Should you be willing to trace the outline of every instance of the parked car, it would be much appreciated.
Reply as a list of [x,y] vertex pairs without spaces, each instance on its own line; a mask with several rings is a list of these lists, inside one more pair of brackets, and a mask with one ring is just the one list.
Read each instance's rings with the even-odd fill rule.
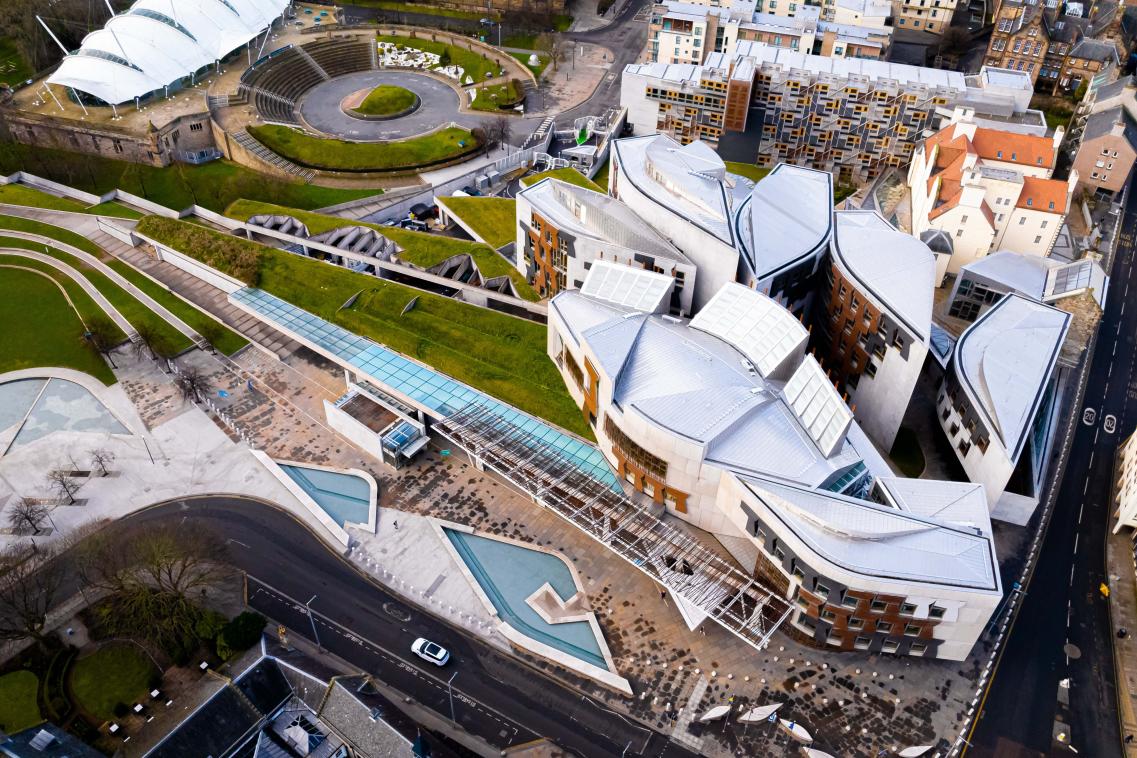
[[419,203],[412,206],[410,210],[410,217],[414,219],[422,220],[434,218],[438,215],[438,209],[437,205],[428,205],[424,203]]
[[448,663],[450,656],[449,652],[444,648],[439,645],[424,638],[419,638],[414,641],[411,647],[412,652],[424,659],[438,666],[444,666]]

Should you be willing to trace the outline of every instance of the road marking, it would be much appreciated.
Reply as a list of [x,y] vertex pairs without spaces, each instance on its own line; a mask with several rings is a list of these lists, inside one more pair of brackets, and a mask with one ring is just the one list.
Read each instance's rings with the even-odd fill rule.
[[1075,540],[1073,550],[1073,554],[1076,555],[1078,551],[1078,547],[1080,535],[1080,533],[1075,533]]
[[1072,564],[1070,569],[1069,586],[1072,587],[1073,582],[1074,578],[1075,566]]
[[1078,525],[1080,525],[1082,520],[1082,517],[1084,509],[1084,500],[1083,503],[1080,505],[1078,517]]

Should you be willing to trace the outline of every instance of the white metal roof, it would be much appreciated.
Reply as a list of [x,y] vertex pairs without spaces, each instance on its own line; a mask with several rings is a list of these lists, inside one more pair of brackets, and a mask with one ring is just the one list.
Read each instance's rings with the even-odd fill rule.
[[920,340],[926,343],[930,334],[936,274],[936,258],[926,244],[912,236],[899,231],[874,211],[837,211],[834,248],[841,267],[861,284],[864,292],[874,301],[875,305],[903,323]]
[[1083,259],[1054,267],[1049,271],[1044,288],[1042,299],[1049,303],[1089,290],[1099,305],[1103,307],[1109,279],[1098,262],[1087,259]]
[[962,267],[964,272],[968,272],[1002,284],[1012,290],[1036,300],[1042,299],[1050,270],[1063,266],[1060,262],[1034,255],[1028,255],[1010,251],[1000,251],[978,259]]
[[866,576],[998,592],[1000,586],[993,542],[989,533],[862,500],[817,490],[811,490],[756,477],[741,480],[768,512],[763,518],[776,518],[818,556],[849,571]]
[[818,252],[830,238],[833,220],[832,173],[780,163],[771,173],[756,183],[748,198],[738,208],[735,224],[740,249],[756,278],[761,279]]
[[604,260],[595,260],[592,265],[581,288],[582,293],[602,301],[628,307],[644,313],[657,313],[668,310],[668,302],[674,281],[672,277],[643,269],[638,269]]
[[978,483],[892,477],[878,477],[875,481],[893,505],[916,515],[958,525],[975,527],[985,534],[991,534],[990,516],[983,485]]
[[73,88],[113,104],[127,102],[174,83],[221,59],[265,30],[289,5],[288,0],[139,0],[130,9],[111,18],[104,27],[85,38],[78,52],[66,57],[48,80],[52,84]]
[[852,421],[853,415],[814,357],[810,355],[805,358],[784,387],[784,396],[802,425],[826,457],[832,454],[841,443]]
[[955,347],[955,367],[963,387],[998,435],[1013,461],[1017,461],[1051,376],[1069,325],[1070,314],[1014,294],[1008,294],[962,334]]
[[690,322],[690,326],[716,336],[731,344],[747,357],[765,378],[774,375],[793,355],[803,355],[809,332],[790,312],[767,296],[736,283],[728,283],[721,288]]

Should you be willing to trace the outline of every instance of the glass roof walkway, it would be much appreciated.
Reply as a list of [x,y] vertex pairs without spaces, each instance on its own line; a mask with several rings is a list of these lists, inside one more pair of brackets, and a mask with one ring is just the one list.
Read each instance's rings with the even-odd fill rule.
[[245,288],[229,294],[233,302],[334,361],[360,373],[379,385],[408,399],[425,410],[434,418],[443,419],[470,405],[483,407],[509,422],[518,430],[532,436],[571,459],[583,472],[604,481],[616,489],[620,489],[619,481],[600,451],[594,446],[432,369],[426,367],[367,338],[355,334],[259,289]]

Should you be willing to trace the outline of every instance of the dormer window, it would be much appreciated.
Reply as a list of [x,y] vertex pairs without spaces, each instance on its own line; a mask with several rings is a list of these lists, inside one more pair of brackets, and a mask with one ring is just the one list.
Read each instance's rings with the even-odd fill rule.
[[1029,208],[1030,207],[1033,205],[1033,200],[1032,198],[1028,198],[1026,204]]
[[1052,200],[1050,203],[1049,201],[1049,209],[1051,210],[1055,210],[1055,204]]

